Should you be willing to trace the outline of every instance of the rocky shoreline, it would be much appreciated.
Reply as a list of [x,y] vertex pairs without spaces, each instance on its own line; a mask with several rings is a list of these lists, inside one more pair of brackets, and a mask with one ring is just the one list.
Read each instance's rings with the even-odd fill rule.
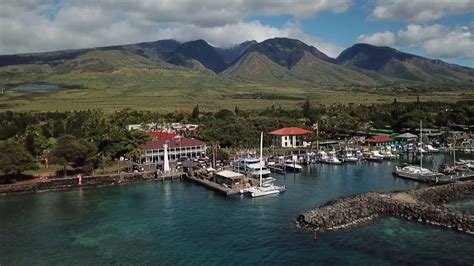
[[178,173],[156,177],[154,172],[145,172],[141,173],[127,173],[106,175],[88,176],[83,177],[81,185],[78,184],[78,177],[48,179],[32,183],[20,183],[4,185],[0,185],[0,195],[24,194],[31,193],[39,193],[53,191],[64,190],[76,188],[93,188],[117,185],[121,184],[141,182],[147,181],[164,180],[172,179],[181,177],[183,173]]
[[298,225],[304,228],[315,231],[336,230],[354,226],[372,221],[377,218],[392,216],[456,230],[470,234],[474,234],[474,215],[452,209],[441,204],[468,197],[474,197],[474,181],[468,181],[460,183],[455,183],[401,192],[379,193],[375,192],[371,192],[350,197],[341,198],[337,200],[331,201],[317,208],[301,214],[297,219]]

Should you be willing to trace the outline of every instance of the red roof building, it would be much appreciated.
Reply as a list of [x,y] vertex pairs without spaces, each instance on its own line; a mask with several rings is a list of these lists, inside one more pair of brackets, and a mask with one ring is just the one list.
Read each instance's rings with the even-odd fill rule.
[[311,143],[307,141],[307,137],[314,133],[311,131],[296,127],[286,127],[288,128],[283,128],[267,133],[272,136],[272,145],[275,147],[288,148],[308,147]]
[[392,137],[388,136],[373,136],[371,137],[366,139],[365,142],[370,146],[385,146],[394,144],[395,140]]
[[152,131],[148,133],[153,140],[160,140],[167,141],[177,137],[178,136],[176,133],[172,133],[163,131]]
[[170,162],[185,157],[189,159],[205,157],[206,149],[206,143],[200,140],[192,138],[186,138],[173,133],[155,131],[150,133],[150,136],[152,136],[153,140],[146,143],[141,147],[146,151],[144,155],[141,159],[141,164],[155,164],[153,163],[161,164],[164,160],[164,146],[166,143]]
[[282,128],[268,133],[269,135],[284,136],[292,136],[309,135],[313,134],[313,131],[311,131],[296,127],[288,127],[286,128]]

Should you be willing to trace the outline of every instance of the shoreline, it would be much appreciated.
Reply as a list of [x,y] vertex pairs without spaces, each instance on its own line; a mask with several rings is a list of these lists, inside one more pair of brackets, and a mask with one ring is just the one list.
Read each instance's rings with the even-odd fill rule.
[[0,196],[17,195],[25,194],[42,193],[68,190],[78,188],[97,188],[118,185],[144,182],[155,181],[160,181],[182,179],[184,172],[175,172],[155,177],[155,172],[143,172],[141,173],[127,173],[91,176],[86,176],[82,178],[82,184],[78,185],[78,178],[76,177],[57,178],[49,179],[31,183],[17,183],[4,185],[0,185]]
[[474,198],[474,181],[465,181],[467,182],[449,184],[418,189],[414,190],[383,193],[374,192],[370,192],[349,197],[345,197],[325,203],[319,207],[300,214],[297,219],[297,226],[313,231],[332,231],[360,225],[370,222],[378,218],[389,217],[399,217],[410,221],[413,220],[418,222],[455,230],[469,234],[474,236],[474,215],[470,213],[457,210],[453,208],[441,205],[461,199]]

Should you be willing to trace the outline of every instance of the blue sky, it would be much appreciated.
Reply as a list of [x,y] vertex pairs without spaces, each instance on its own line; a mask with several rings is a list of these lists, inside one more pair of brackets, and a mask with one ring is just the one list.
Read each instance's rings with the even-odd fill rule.
[[408,52],[474,67],[474,0],[367,0],[257,0],[180,0],[172,1],[150,0],[118,1],[110,0],[0,0],[0,54],[6,54],[49,51],[151,41],[159,39],[172,38],[182,41],[197,39],[204,39],[215,46],[230,46],[246,40],[262,41],[274,37],[286,37],[299,39],[316,47],[330,56],[335,57],[344,49],[358,42],[389,46]]

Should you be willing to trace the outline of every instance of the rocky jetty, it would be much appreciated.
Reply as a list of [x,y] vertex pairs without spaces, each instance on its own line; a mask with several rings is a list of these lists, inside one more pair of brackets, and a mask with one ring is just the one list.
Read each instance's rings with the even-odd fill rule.
[[297,219],[298,224],[302,227],[315,231],[324,230],[336,230],[368,222],[374,219],[381,217],[393,216],[457,230],[471,234],[474,234],[474,215],[454,210],[440,204],[467,197],[474,197],[474,181],[468,181],[466,182],[449,184],[401,192],[380,193],[372,192],[331,201],[317,208],[301,214]]

